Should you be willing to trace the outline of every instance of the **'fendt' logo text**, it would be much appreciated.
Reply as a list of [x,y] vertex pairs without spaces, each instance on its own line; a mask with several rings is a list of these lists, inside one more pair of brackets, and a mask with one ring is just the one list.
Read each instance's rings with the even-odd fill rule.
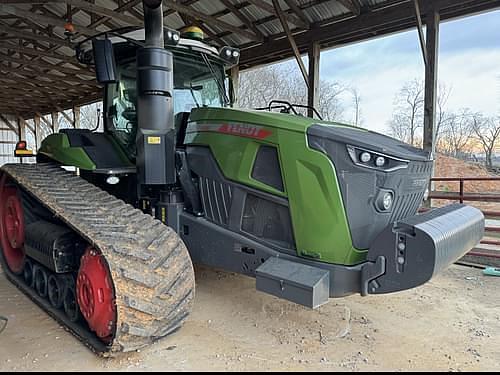
[[272,132],[262,127],[253,125],[245,124],[222,124],[217,131],[221,133],[235,135],[252,138],[260,139],[264,139],[271,135]]

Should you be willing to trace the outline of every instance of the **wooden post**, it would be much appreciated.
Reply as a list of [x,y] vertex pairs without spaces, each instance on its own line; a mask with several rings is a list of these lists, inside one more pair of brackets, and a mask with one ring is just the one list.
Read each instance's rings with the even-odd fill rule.
[[74,128],[78,129],[79,127],[80,129],[80,108],[79,106],[75,106],[74,108],[73,106],[73,110]]
[[57,112],[53,112],[51,113],[52,125],[52,131],[53,133],[57,133],[59,130],[59,113]]
[[[438,10],[433,10],[428,13],[426,21],[426,29],[427,33],[426,38],[427,63],[425,67],[425,87],[424,110],[423,148],[430,153],[431,158],[435,158],[435,148],[436,130],[435,126],[436,118],[436,112],[438,72],[439,33],[440,17]],[[428,188],[431,193],[433,191],[434,184],[430,182]],[[430,199],[424,205],[430,207]],[[431,175],[434,176],[434,167],[433,165]]]
[[36,150],[38,150],[40,146],[41,141],[40,124],[40,117],[39,115],[35,115],[34,117],[35,131],[34,133],[35,137],[35,146]]
[[[308,76],[309,80],[308,91],[308,106],[313,107],[317,109],[319,102],[319,82],[320,52],[320,45],[318,42],[314,42],[309,46],[308,57]],[[314,118],[314,111],[308,108],[308,117]]]
[[19,141],[24,140],[25,142],[26,138],[26,124],[25,119],[20,116],[18,118],[18,135],[19,135],[18,139]]
[[239,98],[239,66],[235,65],[237,66],[232,67],[230,71],[230,72],[233,88],[234,101],[233,106],[234,108],[238,108]]
[[436,113],[438,61],[439,35],[439,26],[440,18],[439,13],[436,9],[428,15],[427,22],[427,30],[426,45],[428,62],[425,68],[425,82],[424,117],[424,139],[423,146],[424,150],[430,151],[434,156],[435,148],[435,123]]

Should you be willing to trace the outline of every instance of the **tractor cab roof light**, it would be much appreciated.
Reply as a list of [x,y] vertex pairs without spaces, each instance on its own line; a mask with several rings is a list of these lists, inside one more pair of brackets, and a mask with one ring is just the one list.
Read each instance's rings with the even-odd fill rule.
[[228,62],[233,65],[237,65],[239,62],[240,55],[240,51],[239,49],[227,46],[225,46],[221,48],[219,52],[219,56],[224,60]]
[[165,29],[164,34],[164,41],[166,45],[174,45],[174,46],[178,44],[180,40],[180,34],[178,31],[171,29],[167,28],[163,28]]

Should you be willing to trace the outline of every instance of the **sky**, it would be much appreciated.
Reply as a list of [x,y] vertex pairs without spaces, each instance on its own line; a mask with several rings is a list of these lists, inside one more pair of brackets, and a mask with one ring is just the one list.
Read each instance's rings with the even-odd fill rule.
[[[361,95],[361,108],[364,127],[381,132],[385,131],[392,114],[394,98],[405,82],[415,79],[424,79],[424,65],[417,30],[405,32],[321,52],[320,69],[320,77],[325,80],[338,81],[357,87]],[[443,22],[440,29],[438,79],[452,90],[447,106],[451,111],[467,107],[474,111],[480,111],[488,115],[500,115],[500,10],[457,20]],[[347,109],[345,116],[347,121],[353,116]]]

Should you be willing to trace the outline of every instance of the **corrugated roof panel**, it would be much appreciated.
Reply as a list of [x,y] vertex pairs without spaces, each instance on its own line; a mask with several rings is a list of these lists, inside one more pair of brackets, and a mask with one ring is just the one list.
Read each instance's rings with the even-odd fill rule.
[[212,15],[219,12],[224,11],[226,8],[220,1],[216,0],[200,0],[189,6],[192,8],[199,12],[200,12],[207,15]]
[[331,18],[340,16],[344,14],[350,13],[348,9],[341,5],[338,1],[334,0],[330,0],[304,9],[304,13],[314,21],[312,22],[320,22]]
[[172,28],[177,30],[180,29],[185,26],[184,23],[181,18],[177,13],[173,13],[165,18],[164,21],[164,25],[167,27]]

